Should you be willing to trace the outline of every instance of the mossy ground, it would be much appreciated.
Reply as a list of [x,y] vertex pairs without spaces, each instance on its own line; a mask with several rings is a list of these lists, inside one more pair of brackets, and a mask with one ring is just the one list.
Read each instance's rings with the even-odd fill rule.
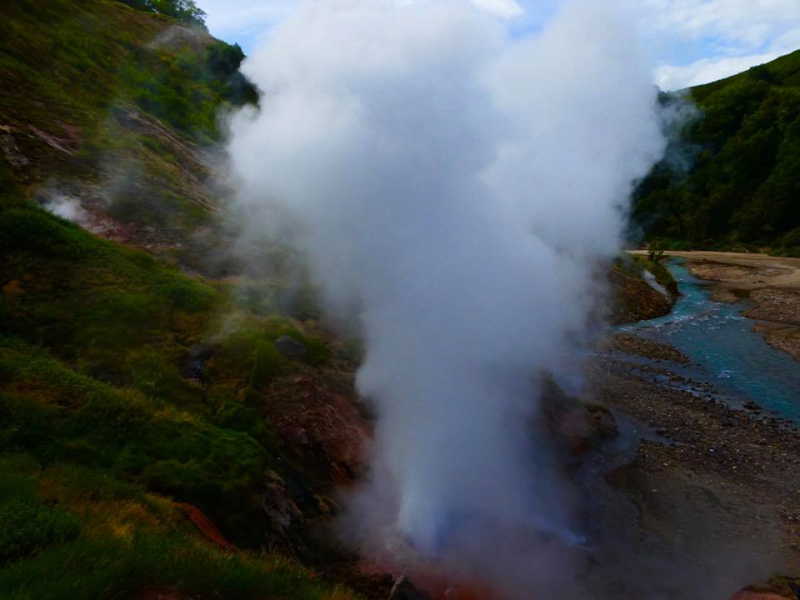
[[[0,591],[3,598],[125,597],[146,587],[164,585],[197,598],[350,598],[347,593],[316,582],[298,565],[258,553],[263,529],[269,526],[261,506],[265,471],[283,472],[287,464],[260,394],[275,380],[326,367],[334,353],[312,327],[285,316],[258,316],[236,301],[228,286],[188,275],[145,252],[102,239],[38,207],[11,177],[0,178],[0,393],[0,488],[14,492],[0,495]],[[203,510],[235,544],[252,550],[227,555],[213,548],[177,515],[173,501],[186,502]],[[275,350],[275,339],[289,334],[309,348],[303,362],[289,362]],[[212,346],[201,374],[187,369],[193,347]]]
[[202,261],[212,248],[220,249],[223,237],[218,213],[222,203],[218,200],[205,153],[220,136],[220,118],[230,106],[257,101],[256,90],[237,70],[244,56],[240,48],[215,40],[205,30],[177,22],[162,15],[139,11],[113,0],[22,0],[0,4],[0,117],[0,155],[10,175],[32,193],[68,193],[77,198],[96,218],[120,225],[117,237],[198,270],[209,266]]
[[[265,470],[282,471],[281,446],[257,399],[274,379],[324,367],[333,352],[323,340],[305,331],[303,324],[286,317],[259,317],[232,303],[222,286],[189,276],[139,250],[124,247],[96,237],[25,200],[13,186],[0,197],[0,324],[4,333],[0,340],[0,456],[4,461],[0,486],[15,493],[1,495],[4,532],[0,534],[0,590],[12,590],[10,598],[116,597],[141,585],[169,584],[194,597],[262,597],[331,598],[298,567],[268,557],[246,554],[226,555],[209,547],[170,515],[173,498],[203,509],[231,540],[245,547],[259,548],[258,528],[267,526],[260,505]],[[289,362],[275,350],[275,339],[288,334],[307,345],[306,362]],[[200,379],[185,371],[191,347],[209,343],[215,348]]]
[[[219,136],[218,116],[232,104],[255,101],[255,89],[237,72],[242,50],[213,39],[204,30],[110,0],[23,0],[0,3],[0,244],[0,599],[142,598],[149,589],[165,589],[181,598],[287,598],[347,600],[352,594],[316,580],[299,564],[261,552],[270,521],[262,506],[266,475],[286,477],[295,493],[314,497],[309,478],[280,441],[267,403],[269,387],[301,374],[320,378],[341,368],[325,336],[306,318],[314,314],[313,302],[287,298],[286,285],[271,273],[262,281],[225,283],[185,273],[176,264],[203,272],[209,252],[220,253],[225,229],[206,156]],[[43,209],[40,204],[55,194],[76,197],[93,218],[114,224],[104,239]],[[239,550],[227,553],[213,545],[188,521],[178,502],[199,508]],[[308,348],[303,361],[288,361],[275,350],[275,339],[289,334]]]
[[3,525],[0,535],[0,597],[17,600],[61,600],[65,598],[129,598],[153,588],[170,589],[182,597],[247,599],[270,598],[298,598],[312,600],[346,600],[355,598],[350,592],[317,582],[311,573],[280,557],[251,552],[225,552],[199,537],[178,506],[167,499],[149,493],[140,486],[121,482],[104,471],[57,462],[45,467],[26,454],[7,454],[0,458],[0,513]]

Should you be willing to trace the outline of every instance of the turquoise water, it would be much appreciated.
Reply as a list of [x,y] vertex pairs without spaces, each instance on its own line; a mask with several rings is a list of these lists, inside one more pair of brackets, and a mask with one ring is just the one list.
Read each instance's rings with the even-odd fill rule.
[[678,282],[682,297],[678,300],[671,314],[664,317],[619,328],[659,341],[667,342],[682,351],[696,365],[688,369],[670,369],[699,381],[711,384],[721,395],[734,403],[752,400],[771,413],[800,423],[800,365],[787,354],[768,345],[760,334],[753,332],[755,322],[742,316],[745,304],[732,305],[715,302],[710,298],[708,284],[695,278],[681,262],[671,261],[668,267]]

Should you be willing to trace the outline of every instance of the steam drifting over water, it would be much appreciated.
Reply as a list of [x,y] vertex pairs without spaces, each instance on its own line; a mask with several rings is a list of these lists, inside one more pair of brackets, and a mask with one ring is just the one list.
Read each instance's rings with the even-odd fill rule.
[[636,179],[644,176],[663,151],[655,88],[631,22],[607,2],[580,0],[568,3],[541,32],[522,39],[509,34],[504,23],[464,1],[341,0],[309,3],[278,29],[243,67],[263,92],[260,111],[246,110],[233,118],[230,154],[240,186],[240,200],[271,216],[253,227],[273,228],[275,217],[307,256],[330,313],[357,320],[367,353],[358,377],[359,391],[376,404],[378,419],[371,478],[353,504],[361,539],[371,552],[434,558],[446,572],[472,571],[512,592],[534,583],[551,599],[568,595],[569,558],[582,539],[570,522],[569,491],[550,466],[546,447],[529,438],[529,418],[536,413],[539,378],[546,372],[566,383],[576,376],[576,361],[599,290],[594,277],[597,261],[613,257],[619,248],[627,198]]

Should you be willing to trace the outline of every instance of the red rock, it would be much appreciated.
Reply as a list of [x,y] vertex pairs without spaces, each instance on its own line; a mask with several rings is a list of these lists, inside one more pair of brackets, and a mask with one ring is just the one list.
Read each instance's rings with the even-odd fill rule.
[[224,549],[231,551],[236,550],[236,547],[228,541],[211,520],[199,509],[189,504],[183,503],[178,503],[177,506],[182,509],[189,519],[205,537]]

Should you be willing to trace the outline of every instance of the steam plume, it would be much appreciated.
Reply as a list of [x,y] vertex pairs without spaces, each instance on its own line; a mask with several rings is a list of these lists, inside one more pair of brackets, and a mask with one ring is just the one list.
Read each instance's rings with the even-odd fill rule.
[[[626,202],[633,181],[644,176],[663,151],[654,84],[630,22],[605,2],[577,0],[566,5],[541,33],[522,38],[510,36],[502,22],[464,1],[333,0],[308,4],[281,26],[242,68],[264,93],[260,111],[244,111],[233,119],[230,153],[245,203],[277,207],[272,213],[290,221],[294,243],[306,253],[328,309],[335,315],[355,315],[366,344],[366,358],[358,376],[359,391],[377,405],[378,421],[371,482],[357,503],[364,528],[380,528],[383,549],[405,547],[450,565],[469,564],[480,547],[484,559],[502,548],[521,554],[508,532],[533,532],[543,541],[533,548],[543,579],[552,574],[553,557],[580,543],[580,534],[570,527],[567,494],[550,467],[545,447],[529,441],[528,417],[536,411],[537,377],[548,372],[565,381],[576,372],[574,363],[598,289],[592,275],[598,262],[618,252]],[[503,573],[504,582],[523,576]]]

